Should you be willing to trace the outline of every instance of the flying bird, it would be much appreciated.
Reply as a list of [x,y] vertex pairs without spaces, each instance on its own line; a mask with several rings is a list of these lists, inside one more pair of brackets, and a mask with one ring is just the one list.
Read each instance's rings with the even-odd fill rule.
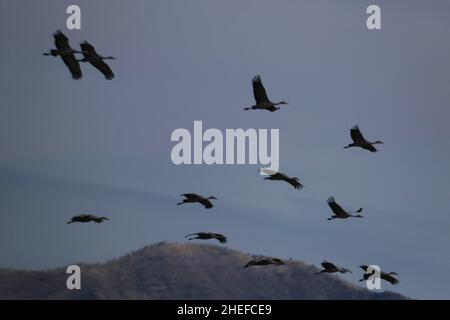
[[356,125],[350,130],[350,134],[353,141],[354,142],[350,144],[343,148],[358,147],[368,150],[372,152],[377,152],[377,149],[373,146],[376,144],[383,144],[383,142],[379,140],[375,141],[376,142],[371,142],[365,139],[360,130],[358,126]]
[[343,273],[352,272],[348,269],[339,267],[332,263],[327,261],[323,261],[321,264],[324,269],[316,273],[316,275],[323,273],[334,273],[338,272]]
[[334,214],[332,217],[328,218],[328,220],[337,219],[335,218],[343,219],[351,217],[362,218],[364,217],[360,214],[354,215],[354,213],[358,213],[362,212],[363,208],[358,209],[357,211],[351,212],[346,211],[335,201],[334,197],[329,197],[327,201],[328,204]]
[[78,80],[82,78],[82,72],[79,63],[74,54],[82,52],[74,50],[70,47],[69,40],[59,29],[53,35],[55,43],[56,49],[51,49],[49,53],[44,53],[43,55],[56,57],[59,56],[61,57],[63,61],[70,71],[74,80]]
[[266,257],[262,258],[257,258],[250,261],[243,267],[246,268],[247,268],[251,266],[257,266],[276,265],[285,265],[285,264],[281,259],[277,258],[269,258]]
[[79,215],[72,217],[70,221],[67,222],[67,224],[69,224],[77,222],[84,223],[90,222],[101,223],[106,220],[110,220],[109,218],[105,217],[98,217],[94,215],[86,214],[83,214]]
[[295,177],[290,177],[283,173],[278,172],[268,169],[264,168],[260,170],[270,176],[263,179],[265,180],[280,181],[284,181],[288,183],[294,187],[296,189],[303,189],[304,185],[301,183],[299,178]]
[[117,60],[111,56],[105,57],[97,53],[95,49],[91,44],[86,41],[80,44],[83,55],[83,59],[77,61],[84,62],[88,62],[101,72],[108,81],[114,79],[115,75],[109,66],[104,60]]
[[222,234],[215,233],[209,232],[197,232],[199,233],[189,234],[184,237],[189,239],[187,240],[193,240],[197,239],[204,240],[215,239],[217,240],[221,243],[226,243],[227,241],[227,237]]
[[[392,285],[396,285],[399,284],[400,281],[394,277],[392,276],[397,275],[399,275],[395,272],[391,272],[387,273],[381,271],[380,274],[380,278],[392,284]],[[361,265],[360,268],[364,270],[366,272],[363,276],[363,278],[358,281],[361,281],[368,280],[370,276],[372,276],[375,272],[375,270],[374,269],[372,273],[367,273],[368,267],[367,265]]]
[[210,200],[212,199],[216,200],[218,199],[213,196],[211,196],[207,198],[198,194],[192,193],[188,193],[179,195],[185,197],[182,202],[178,203],[177,204],[177,205],[181,205],[185,203],[199,203],[201,204],[207,209],[213,208],[213,204]]
[[254,97],[256,104],[250,107],[246,107],[245,110],[267,110],[271,112],[276,111],[280,109],[279,105],[287,105],[287,102],[283,101],[276,103],[272,102],[268,97],[265,89],[262,83],[261,77],[258,75],[252,79]]

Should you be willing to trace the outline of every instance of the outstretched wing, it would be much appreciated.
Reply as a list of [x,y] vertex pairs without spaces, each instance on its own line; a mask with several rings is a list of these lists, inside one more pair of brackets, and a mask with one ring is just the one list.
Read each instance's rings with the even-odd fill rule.
[[294,178],[286,178],[288,179],[283,179],[290,184],[296,189],[303,189],[304,185],[299,182],[300,181]]
[[277,174],[278,174],[278,172],[267,168],[263,168],[259,170],[261,171],[268,175],[273,176]]
[[378,150],[372,145],[371,144],[367,144],[365,148],[370,151],[373,152],[377,152]]
[[182,194],[179,196],[183,196],[189,199],[195,199],[199,198],[199,195],[198,195],[194,193],[185,193],[187,194]]
[[[78,80],[82,78],[82,73],[79,62],[78,62],[73,53],[65,53],[60,55],[63,61],[68,68],[71,73],[73,79]],[[59,30],[54,33],[55,45],[57,49],[61,52],[70,52],[71,49],[68,38]]]
[[213,205],[211,201],[205,198],[200,198],[199,201],[206,209],[210,209],[213,208]]
[[70,45],[69,44],[69,39],[63,34],[61,30],[57,30],[53,35],[55,41],[55,45],[58,50],[62,51],[71,49]]
[[197,236],[201,233],[192,233],[194,234],[189,234],[184,237],[186,238],[192,236]]
[[321,263],[322,267],[327,270],[334,269],[337,267],[332,263],[327,261],[325,261]]
[[246,268],[255,264],[256,260],[252,260],[248,262],[244,267],[245,268]]
[[257,104],[261,104],[270,103],[270,101],[268,97],[265,89],[262,83],[261,77],[258,75],[252,79],[254,97]]
[[352,128],[350,133],[351,135],[352,140],[356,143],[359,142],[364,142],[365,140],[365,139],[360,130],[358,126],[357,125]]
[[388,274],[382,273],[381,276],[381,278],[389,282],[393,285],[395,285],[399,284],[399,280]]
[[82,51],[84,56],[86,60],[103,74],[107,80],[112,80],[115,76],[109,65],[105,63],[103,59],[100,58],[96,51],[94,47],[86,41],[79,45],[81,46]]
[[327,202],[329,206],[333,212],[336,216],[346,216],[347,214],[345,210],[338,204],[336,202],[334,198],[335,197],[331,197],[329,198],[328,198]]
[[221,243],[226,243],[227,241],[227,237],[221,234],[219,234],[215,233],[214,235],[213,233],[214,238],[218,240]]
[[284,263],[281,259],[277,258],[272,258],[272,261],[278,264],[284,264]]

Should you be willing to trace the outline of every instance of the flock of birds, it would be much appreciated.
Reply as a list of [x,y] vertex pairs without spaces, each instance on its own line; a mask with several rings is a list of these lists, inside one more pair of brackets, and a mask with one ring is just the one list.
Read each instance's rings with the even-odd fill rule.
[[[70,71],[73,79],[78,80],[82,78],[81,66],[79,62],[89,62],[103,74],[107,80],[112,80],[115,76],[110,67],[106,64],[104,60],[114,60],[114,57],[105,57],[98,54],[93,46],[86,41],[80,44],[81,51],[74,50],[70,45],[67,37],[59,30],[53,34],[56,48],[43,55],[58,57],[59,55]],[[275,102],[271,101],[268,96],[260,76],[258,75],[252,79],[253,91],[255,102],[253,106],[244,108],[247,110],[265,110],[271,112],[279,111],[281,105],[287,105],[286,101]],[[353,142],[343,148],[358,147],[373,152],[378,152],[374,145],[383,144],[383,142],[379,140],[372,142],[366,139],[357,125],[350,129],[350,135]],[[337,203],[334,197],[328,197],[327,202],[333,214],[328,220],[353,218],[364,218],[361,214],[363,208],[353,211],[347,211]],[[296,189],[303,189],[304,186],[297,177],[291,177],[286,174],[266,169],[261,169],[267,176],[263,179],[274,181],[283,181],[289,184]],[[198,203],[202,205],[207,209],[213,208],[214,206],[211,200],[218,200],[213,196],[207,197],[194,193],[187,193],[179,195],[184,198],[177,205],[189,203]],[[228,239],[225,235],[211,232],[199,232],[186,235],[187,240],[209,240],[213,239],[217,240],[221,243],[226,243]],[[285,264],[280,258],[273,258],[263,257],[251,260],[243,267],[275,265],[283,265]],[[68,224],[75,223],[86,223],[90,222],[101,223],[110,218],[104,217],[100,217],[89,214],[83,214],[72,217]],[[323,270],[315,274],[330,273],[344,273],[351,272],[349,269],[340,267],[328,261],[321,262]],[[387,273],[380,272],[380,278],[394,285],[400,282],[393,276],[398,274],[394,272]],[[367,280],[373,275],[375,271],[369,273],[367,264],[359,267],[364,270],[363,278],[359,281]],[[83,59],[77,59],[74,54],[83,54]]]
[[[73,80],[79,80],[83,77],[81,69],[80,62],[89,63],[101,72],[107,80],[112,80],[115,76],[109,65],[103,60],[115,60],[115,58],[111,56],[105,57],[97,53],[93,45],[92,45],[86,41],[80,44],[81,51],[75,50],[70,46],[68,38],[59,30],[53,34],[56,49],[51,49],[49,53],[45,53],[42,55],[55,57],[60,56],[71,73]],[[83,58],[78,60],[74,54],[82,54]]]

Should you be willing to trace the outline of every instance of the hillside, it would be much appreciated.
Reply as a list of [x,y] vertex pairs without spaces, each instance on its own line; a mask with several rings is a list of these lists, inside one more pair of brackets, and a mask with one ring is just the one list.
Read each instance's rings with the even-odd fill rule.
[[67,275],[64,268],[45,271],[32,271],[0,270],[0,299],[405,299],[401,295],[389,292],[374,293],[343,280],[336,276],[324,275],[316,276],[317,268],[302,262],[288,260],[285,266],[256,267],[243,269],[243,265],[253,256],[219,246],[202,244],[183,244],[162,242],[131,253],[118,259],[102,264],[85,265],[80,264],[82,271],[82,290],[69,291],[66,287]]

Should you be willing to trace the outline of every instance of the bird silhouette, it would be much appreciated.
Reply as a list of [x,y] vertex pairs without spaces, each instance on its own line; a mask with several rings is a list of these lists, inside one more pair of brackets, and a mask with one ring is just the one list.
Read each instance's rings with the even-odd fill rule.
[[189,239],[187,240],[194,240],[198,239],[203,240],[215,239],[219,241],[221,243],[226,243],[227,241],[227,237],[222,234],[209,232],[199,232],[197,233],[189,234],[184,237]]
[[[392,285],[396,285],[399,284],[400,281],[394,277],[392,276],[397,275],[399,275],[395,272],[391,272],[387,273],[380,271],[380,278],[392,284]],[[358,281],[364,281],[369,279],[375,272],[375,270],[374,270],[370,273],[368,273],[368,266],[366,265],[362,265],[359,267],[365,271],[365,274],[363,274],[363,278]]]
[[70,221],[67,222],[67,224],[75,223],[76,222],[85,223],[90,222],[101,223],[106,220],[110,220],[109,218],[105,217],[98,217],[94,215],[88,214],[83,214],[79,215],[72,217]]
[[182,202],[177,203],[177,205],[181,205],[187,203],[199,203],[203,205],[206,209],[210,209],[213,208],[213,204],[210,200],[212,199],[217,200],[214,196],[206,197],[200,195],[195,193],[188,193],[179,195],[185,197]]
[[372,152],[377,152],[377,149],[373,146],[376,144],[383,144],[383,142],[379,140],[375,141],[376,142],[371,142],[365,139],[358,126],[356,124],[350,131],[351,137],[353,141],[354,142],[350,144],[343,148],[359,147],[368,150]]
[[358,209],[358,210],[353,212],[349,212],[345,210],[335,201],[334,197],[329,197],[327,201],[328,204],[334,214],[332,217],[328,218],[328,220],[337,219],[343,219],[351,217],[362,218],[364,217],[360,214],[354,215],[354,213],[358,213],[362,212],[363,208]]
[[251,266],[257,266],[276,265],[285,265],[285,264],[281,259],[277,258],[270,258],[265,257],[261,258],[257,258],[250,261],[243,267],[246,268],[247,268]]
[[316,275],[323,273],[334,273],[338,272],[343,273],[347,273],[347,272],[351,273],[352,272],[348,269],[339,267],[332,263],[327,261],[323,261],[321,264],[324,269],[316,273]]
[[303,189],[304,185],[301,183],[299,178],[295,177],[290,177],[283,173],[278,172],[268,169],[261,169],[261,171],[269,175],[269,176],[264,178],[265,180],[280,181],[284,181],[288,183],[294,187],[296,189]]
[[43,55],[56,57],[60,56],[67,67],[71,73],[74,80],[78,80],[82,78],[82,73],[80,65],[74,54],[82,52],[74,50],[70,47],[69,40],[61,31],[62,30],[57,30],[53,35],[56,49],[51,49],[49,53],[43,53]]
[[281,101],[277,103],[272,102],[268,97],[265,89],[262,83],[261,77],[258,75],[252,79],[254,97],[256,104],[250,107],[246,107],[245,110],[266,110],[272,112],[276,111],[280,109],[279,105],[287,105],[286,101]]
[[86,41],[80,44],[81,50],[82,50],[83,58],[77,61],[85,63],[85,61],[89,63],[97,69],[104,75],[107,80],[111,80],[114,79],[115,75],[109,66],[104,60],[117,60],[111,56],[105,57],[97,53],[93,45],[92,45]]

